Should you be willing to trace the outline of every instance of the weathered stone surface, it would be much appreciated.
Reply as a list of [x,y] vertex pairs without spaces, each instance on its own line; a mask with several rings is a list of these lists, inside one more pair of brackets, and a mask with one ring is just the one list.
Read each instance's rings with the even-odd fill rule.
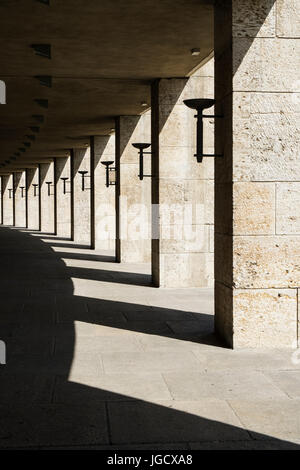
[[260,1],[262,0],[232,0],[232,31],[233,37],[275,37],[275,5],[274,0]]
[[283,289],[279,290],[269,289],[265,289],[259,290],[255,289],[239,290],[233,290],[233,308],[234,312],[233,329],[233,345],[237,348],[279,348],[292,347],[297,333],[297,289]]
[[274,288],[297,287],[300,285],[300,237],[294,236],[261,236],[251,237],[242,236],[238,237],[234,237],[233,244],[233,285],[237,288]]
[[111,426],[112,442],[120,444],[127,441],[136,443],[141,442],[154,442],[190,441],[196,439],[200,441],[209,441],[213,438],[232,441],[249,438],[246,431],[225,401],[207,398],[200,401],[162,401],[151,404],[147,403],[109,403],[109,415]]
[[[223,283],[216,280],[215,283],[215,328],[218,335],[223,338],[230,347],[233,347],[233,318],[234,314],[233,307],[233,293],[232,289],[224,285]],[[218,270],[216,267],[215,271],[217,276]]]
[[165,225],[161,226],[161,238],[160,243],[161,253],[186,253],[201,252],[205,253],[209,252],[209,225],[202,225],[174,224],[172,225]]
[[115,186],[113,185],[106,187],[106,167],[100,162],[105,161],[115,161],[115,135],[111,135],[109,136],[94,136],[94,147],[95,169],[94,175],[95,181],[95,248],[108,249],[115,249],[116,225],[115,198]]
[[299,4],[298,0],[277,0],[276,3],[277,14],[276,17],[276,33],[278,37],[289,38],[300,38],[300,21]]
[[[56,158],[56,181],[57,187],[56,191],[57,203],[57,235],[63,237],[71,237],[71,200],[70,169],[70,157],[67,158]],[[60,179],[63,177],[67,177],[65,193],[64,194],[63,187],[63,181]]]
[[161,285],[164,287],[208,287],[212,285],[213,267],[213,253],[205,253],[195,252],[193,253],[183,253],[161,254]]
[[178,373],[176,372],[164,373],[164,377],[172,396],[174,400],[200,400],[207,397],[226,400],[235,398],[246,399],[255,393],[257,399],[286,397],[283,392],[259,371],[242,370],[236,369],[237,370],[217,371],[210,370],[208,371],[198,371],[185,373],[183,372]]
[[[159,170],[161,178],[170,178],[178,176],[178,168],[180,168],[181,178],[187,179],[192,178],[196,180],[205,180],[214,178],[214,158],[204,158],[202,163],[200,165],[194,156],[195,152],[194,146],[190,146],[178,148],[174,147],[168,147],[164,145],[160,147],[160,155]],[[205,151],[209,152],[210,151],[206,146]]]
[[286,183],[276,183],[276,234],[300,234],[300,182]]
[[[209,243],[209,226],[214,224],[213,195],[213,181],[208,180],[214,176],[213,165],[213,159],[206,158],[200,166],[194,157],[196,142],[196,122],[194,118],[195,112],[184,105],[183,100],[197,96],[213,97],[213,61],[210,61],[203,70],[199,68],[190,79],[181,79],[161,80],[153,87],[154,101],[159,104],[156,110],[158,117],[158,129],[154,126],[155,131],[152,136],[154,150],[158,147],[159,155],[154,152],[152,156],[153,165],[157,164],[159,171],[159,179],[152,185],[154,201],[160,201],[159,218],[157,219],[158,233],[161,238],[153,243],[153,271],[154,282],[161,285],[170,287],[207,286],[212,284],[213,263],[211,252],[212,247]],[[204,123],[204,153],[214,154],[214,119],[207,119]],[[207,110],[206,114],[214,114],[214,108]],[[189,238],[193,231],[196,231],[196,237]]]
[[247,428],[253,438],[260,440],[270,439],[270,437],[287,440],[291,442],[295,440],[299,442],[300,426],[300,400],[293,400],[282,398],[255,401],[249,397],[249,400],[231,400],[230,403],[236,414]]
[[[297,102],[293,93],[234,93],[233,100],[233,177],[234,181],[244,181],[248,180],[261,181],[290,181],[297,180],[300,173],[299,153],[300,147],[299,131],[300,125],[300,114],[297,114]],[[228,167],[228,173],[222,178],[230,178],[231,173]],[[230,136],[226,137],[230,142]]]
[[[12,175],[4,175],[2,178],[2,182],[3,186],[2,191],[3,216],[3,224],[6,225],[12,225],[13,223],[13,204],[12,191],[8,191],[13,188],[13,179]],[[9,197],[9,193],[11,193],[11,197]]]
[[[151,180],[148,176],[141,181],[138,177],[139,173],[139,157],[138,150],[132,146],[133,143],[140,142],[151,142],[150,129],[150,112],[148,111],[141,116],[121,116],[118,118],[117,133],[116,138],[119,143],[115,148],[120,149],[120,154],[115,154],[120,168],[117,192],[119,191],[117,210],[117,218],[119,218],[119,228],[117,236],[117,257],[118,261],[149,262],[151,259],[151,226],[150,222],[151,212]],[[149,175],[151,171],[150,162],[150,155],[144,155],[144,173]],[[145,151],[151,151],[151,149]]]
[[39,230],[39,206],[38,187],[36,190],[36,194],[34,197],[34,189],[33,184],[38,184],[38,169],[28,169],[26,174],[27,178],[27,183],[28,205],[28,228],[34,230]]
[[233,184],[233,233],[237,235],[254,235],[275,234],[275,183],[266,183],[242,182]]
[[[91,216],[90,207],[90,147],[83,149],[74,149],[74,172],[73,176],[74,180],[74,240],[79,243],[86,244],[90,244],[91,240],[90,233],[90,218]],[[77,171],[88,171],[85,178],[85,191],[82,190],[82,176]]]
[[[53,233],[55,229],[54,224],[54,163],[41,163],[39,169],[40,167],[40,175],[41,187],[37,189],[40,191],[41,213],[41,231]],[[48,190],[48,186],[45,182],[51,182],[50,191],[50,196]]]
[[[25,171],[21,172],[14,173],[14,181],[15,203],[15,225],[18,227],[26,227],[26,199],[25,195],[26,181]],[[23,187],[23,190],[20,188]]]
[[286,41],[279,38],[259,38],[255,39],[245,38],[237,38],[233,40],[233,70],[234,74],[232,83],[233,91],[249,91],[288,92],[295,91],[296,81],[299,76],[299,65],[297,59],[300,53],[300,47],[299,42],[295,39],[290,39]]

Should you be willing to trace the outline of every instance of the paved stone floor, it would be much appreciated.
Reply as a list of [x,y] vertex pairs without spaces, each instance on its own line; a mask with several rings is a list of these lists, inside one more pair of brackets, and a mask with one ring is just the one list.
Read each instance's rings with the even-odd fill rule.
[[292,362],[293,351],[229,350],[218,343],[213,334],[213,292],[208,289],[157,289],[150,286],[149,268],[143,265],[115,264],[110,254],[96,252],[50,235],[4,227],[0,227],[0,338],[7,344],[7,365],[0,365],[1,382],[0,393],[0,447],[129,449],[300,449],[300,365]]

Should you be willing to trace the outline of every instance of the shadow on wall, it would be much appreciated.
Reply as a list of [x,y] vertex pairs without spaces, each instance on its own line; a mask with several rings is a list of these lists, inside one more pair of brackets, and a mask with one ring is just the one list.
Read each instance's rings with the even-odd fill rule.
[[[96,376],[96,372],[85,370],[87,357],[100,351],[104,343],[111,342],[115,339],[102,335],[91,340],[90,349],[80,354],[80,350],[75,350],[75,335],[74,322],[79,320],[86,329],[91,324],[101,325],[168,336],[167,332],[156,326],[169,318],[174,319],[174,313],[182,319],[191,317],[189,312],[150,308],[142,305],[75,296],[71,277],[74,273],[73,268],[68,268],[61,258],[65,253],[54,252],[49,245],[27,232],[2,227],[0,231],[0,289],[1,295],[0,336],[7,344],[7,366],[1,366],[2,383],[0,390],[0,444],[2,448],[18,447],[65,446],[120,445],[131,442],[133,448],[144,442],[160,449],[164,443],[178,443],[179,448],[185,442],[218,441],[251,441],[248,431],[216,421],[196,416],[197,406],[191,402],[182,406],[183,410],[175,410],[171,401],[164,404],[152,403],[123,394],[111,391],[103,376]],[[69,379],[76,353],[76,360],[89,378],[90,387]],[[278,448],[289,444],[272,438],[255,434],[254,439],[268,439],[271,447]],[[87,269],[85,279],[95,278]],[[300,447],[289,443],[290,448]],[[205,341],[206,334],[199,341]]]

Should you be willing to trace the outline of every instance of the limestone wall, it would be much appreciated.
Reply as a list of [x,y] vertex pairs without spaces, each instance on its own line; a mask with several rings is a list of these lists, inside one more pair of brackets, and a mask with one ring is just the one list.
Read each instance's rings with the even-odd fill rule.
[[3,224],[6,225],[13,225],[13,198],[12,191],[8,191],[13,188],[13,176],[11,175],[3,175],[2,181],[3,183],[2,193],[3,207]]
[[224,113],[224,119],[216,125],[216,150],[225,150],[225,157],[216,161],[216,322],[218,330],[234,347],[292,347],[297,339],[297,291],[300,285],[300,197],[299,98],[299,66],[300,48],[296,23],[299,16],[299,3],[291,0],[238,0],[234,0],[230,9],[230,3],[218,2],[216,9],[215,38],[216,70],[216,95],[219,111]]
[[[152,244],[152,271],[155,284],[167,287],[207,287],[213,285],[213,237],[214,211],[213,207],[214,181],[213,158],[204,158],[202,163],[198,163],[194,156],[196,149],[196,125],[195,112],[187,107],[182,101],[191,98],[213,98],[213,60],[195,72],[189,79],[166,79],[157,81],[152,88],[152,169],[154,176],[152,180],[152,197],[153,209],[159,211],[154,215],[155,235]],[[207,119],[204,124],[204,152],[210,154],[214,152],[213,131],[213,120]],[[214,112],[212,107],[206,114]]]
[[116,225],[115,218],[115,186],[113,185],[106,187],[106,171],[105,166],[100,162],[107,161],[111,161],[115,162],[115,135],[109,136],[94,136],[94,144],[95,186],[95,248],[105,250],[115,250]]
[[[85,244],[89,245],[91,243],[90,220],[91,215],[90,204],[90,193],[91,189],[90,172],[90,147],[83,149],[74,149],[73,180],[74,202],[74,240],[80,244]],[[85,178],[85,191],[82,190],[82,179],[81,174],[77,173],[80,171],[88,171],[87,175],[90,176]]]
[[[118,170],[117,193],[117,216],[118,220],[117,241],[117,260],[131,262],[150,262],[151,258],[151,178],[146,177],[141,181],[138,176],[139,174],[139,159],[138,150],[132,146],[132,143],[141,142],[151,142],[151,114],[148,112],[140,116],[120,116],[117,121],[116,128],[116,163]],[[145,166],[145,173],[151,174],[150,156],[146,154],[144,158]]]
[[39,189],[37,186],[35,192],[33,184],[39,184],[38,169],[36,168],[32,168],[26,170],[27,197],[28,203],[28,228],[34,230],[39,230]]
[[[70,176],[71,178],[70,169],[70,157],[63,158],[56,158],[55,167],[56,165],[56,187],[57,209],[56,215],[57,219],[57,235],[60,237],[65,237],[69,238],[71,235],[71,191]],[[60,178],[67,177],[66,184],[66,191],[64,194],[64,183],[62,179]]]
[[[43,163],[39,165],[40,177],[39,191],[40,191],[41,217],[41,231],[47,233],[54,233],[55,229],[54,216],[54,166],[53,162],[51,163]],[[50,191],[50,196],[48,193],[48,186],[46,182],[51,182]]]
[[[26,227],[26,197],[25,193],[26,183],[26,178],[25,171],[21,172],[14,172],[14,182],[15,204],[15,227]],[[23,190],[20,188],[23,187]]]

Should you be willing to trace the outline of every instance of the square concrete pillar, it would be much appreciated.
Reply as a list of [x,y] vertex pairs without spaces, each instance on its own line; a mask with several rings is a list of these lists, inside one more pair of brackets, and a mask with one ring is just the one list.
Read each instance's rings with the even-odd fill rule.
[[39,180],[39,172],[38,168],[30,168],[26,170],[27,201],[27,227],[32,230],[40,230],[39,217],[39,186],[38,188]]
[[[72,176],[73,180],[72,184],[73,190],[73,225],[74,223],[73,232],[73,238],[78,244],[91,245],[91,165],[91,154],[90,147],[73,150]],[[79,171],[86,171],[84,182],[84,191],[82,185],[82,177]]]
[[[56,232],[57,236],[65,238],[71,238],[71,174],[70,157],[60,157],[55,159],[55,168],[56,200]],[[66,180],[61,179],[63,178],[67,178]]]
[[25,170],[21,172],[14,172],[14,209],[15,213],[14,220],[14,225],[17,227],[26,227],[26,175]]
[[115,135],[109,135],[107,136],[94,136],[91,145],[93,146],[94,158],[95,197],[95,215],[94,246],[96,249],[107,250],[115,250],[116,236],[116,222],[115,197],[116,185],[106,186],[106,169],[102,162],[105,161],[115,161]]
[[[152,220],[153,227],[152,239],[152,269],[153,281],[156,286],[169,287],[207,287],[213,284],[213,255],[210,242],[213,219],[213,160],[208,158],[199,164],[194,156],[195,150],[196,121],[192,110],[186,107],[182,100],[191,98],[210,97],[213,92],[213,74],[210,66],[205,72],[200,72],[191,78],[175,79],[161,79],[153,83],[152,90]],[[205,153],[213,153],[211,138],[213,134],[209,122],[205,122]]]
[[54,163],[52,162],[50,163],[43,163],[39,164],[39,188],[40,210],[40,231],[48,233],[55,233],[55,200],[54,177]]
[[12,174],[10,175],[3,175],[2,180],[3,185],[2,186],[2,201],[3,207],[3,224],[6,225],[13,225],[14,220],[14,216],[13,211],[14,213],[13,191],[13,176]]
[[296,15],[290,15],[291,7],[298,3],[292,0],[233,0],[228,2],[216,1],[215,14],[215,92],[217,114],[224,113],[224,118],[216,121],[216,153],[224,152],[224,158],[215,159],[215,226],[216,328],[220,335],[234,348],[247,347],[276,348],[295,346],[297,339],[298,297],[297,292],[300,285],[300,198],[299,97],[299,64],[300,46],[295,27]]
[[[151,114],[148,112],[140,116],[121,116],[116,119],[116,162],[117,174],[116,201],[117,223],[116,256],[118,262],[151,262],[151,178],[145,177],[143,181],[139,181],[139,159],[138,150],[132,146],[132,143],[141,142],[151,143]],[[151,170],[150,160],[151,161],[150,155],[145,155],[145,173],[149,173]]]

